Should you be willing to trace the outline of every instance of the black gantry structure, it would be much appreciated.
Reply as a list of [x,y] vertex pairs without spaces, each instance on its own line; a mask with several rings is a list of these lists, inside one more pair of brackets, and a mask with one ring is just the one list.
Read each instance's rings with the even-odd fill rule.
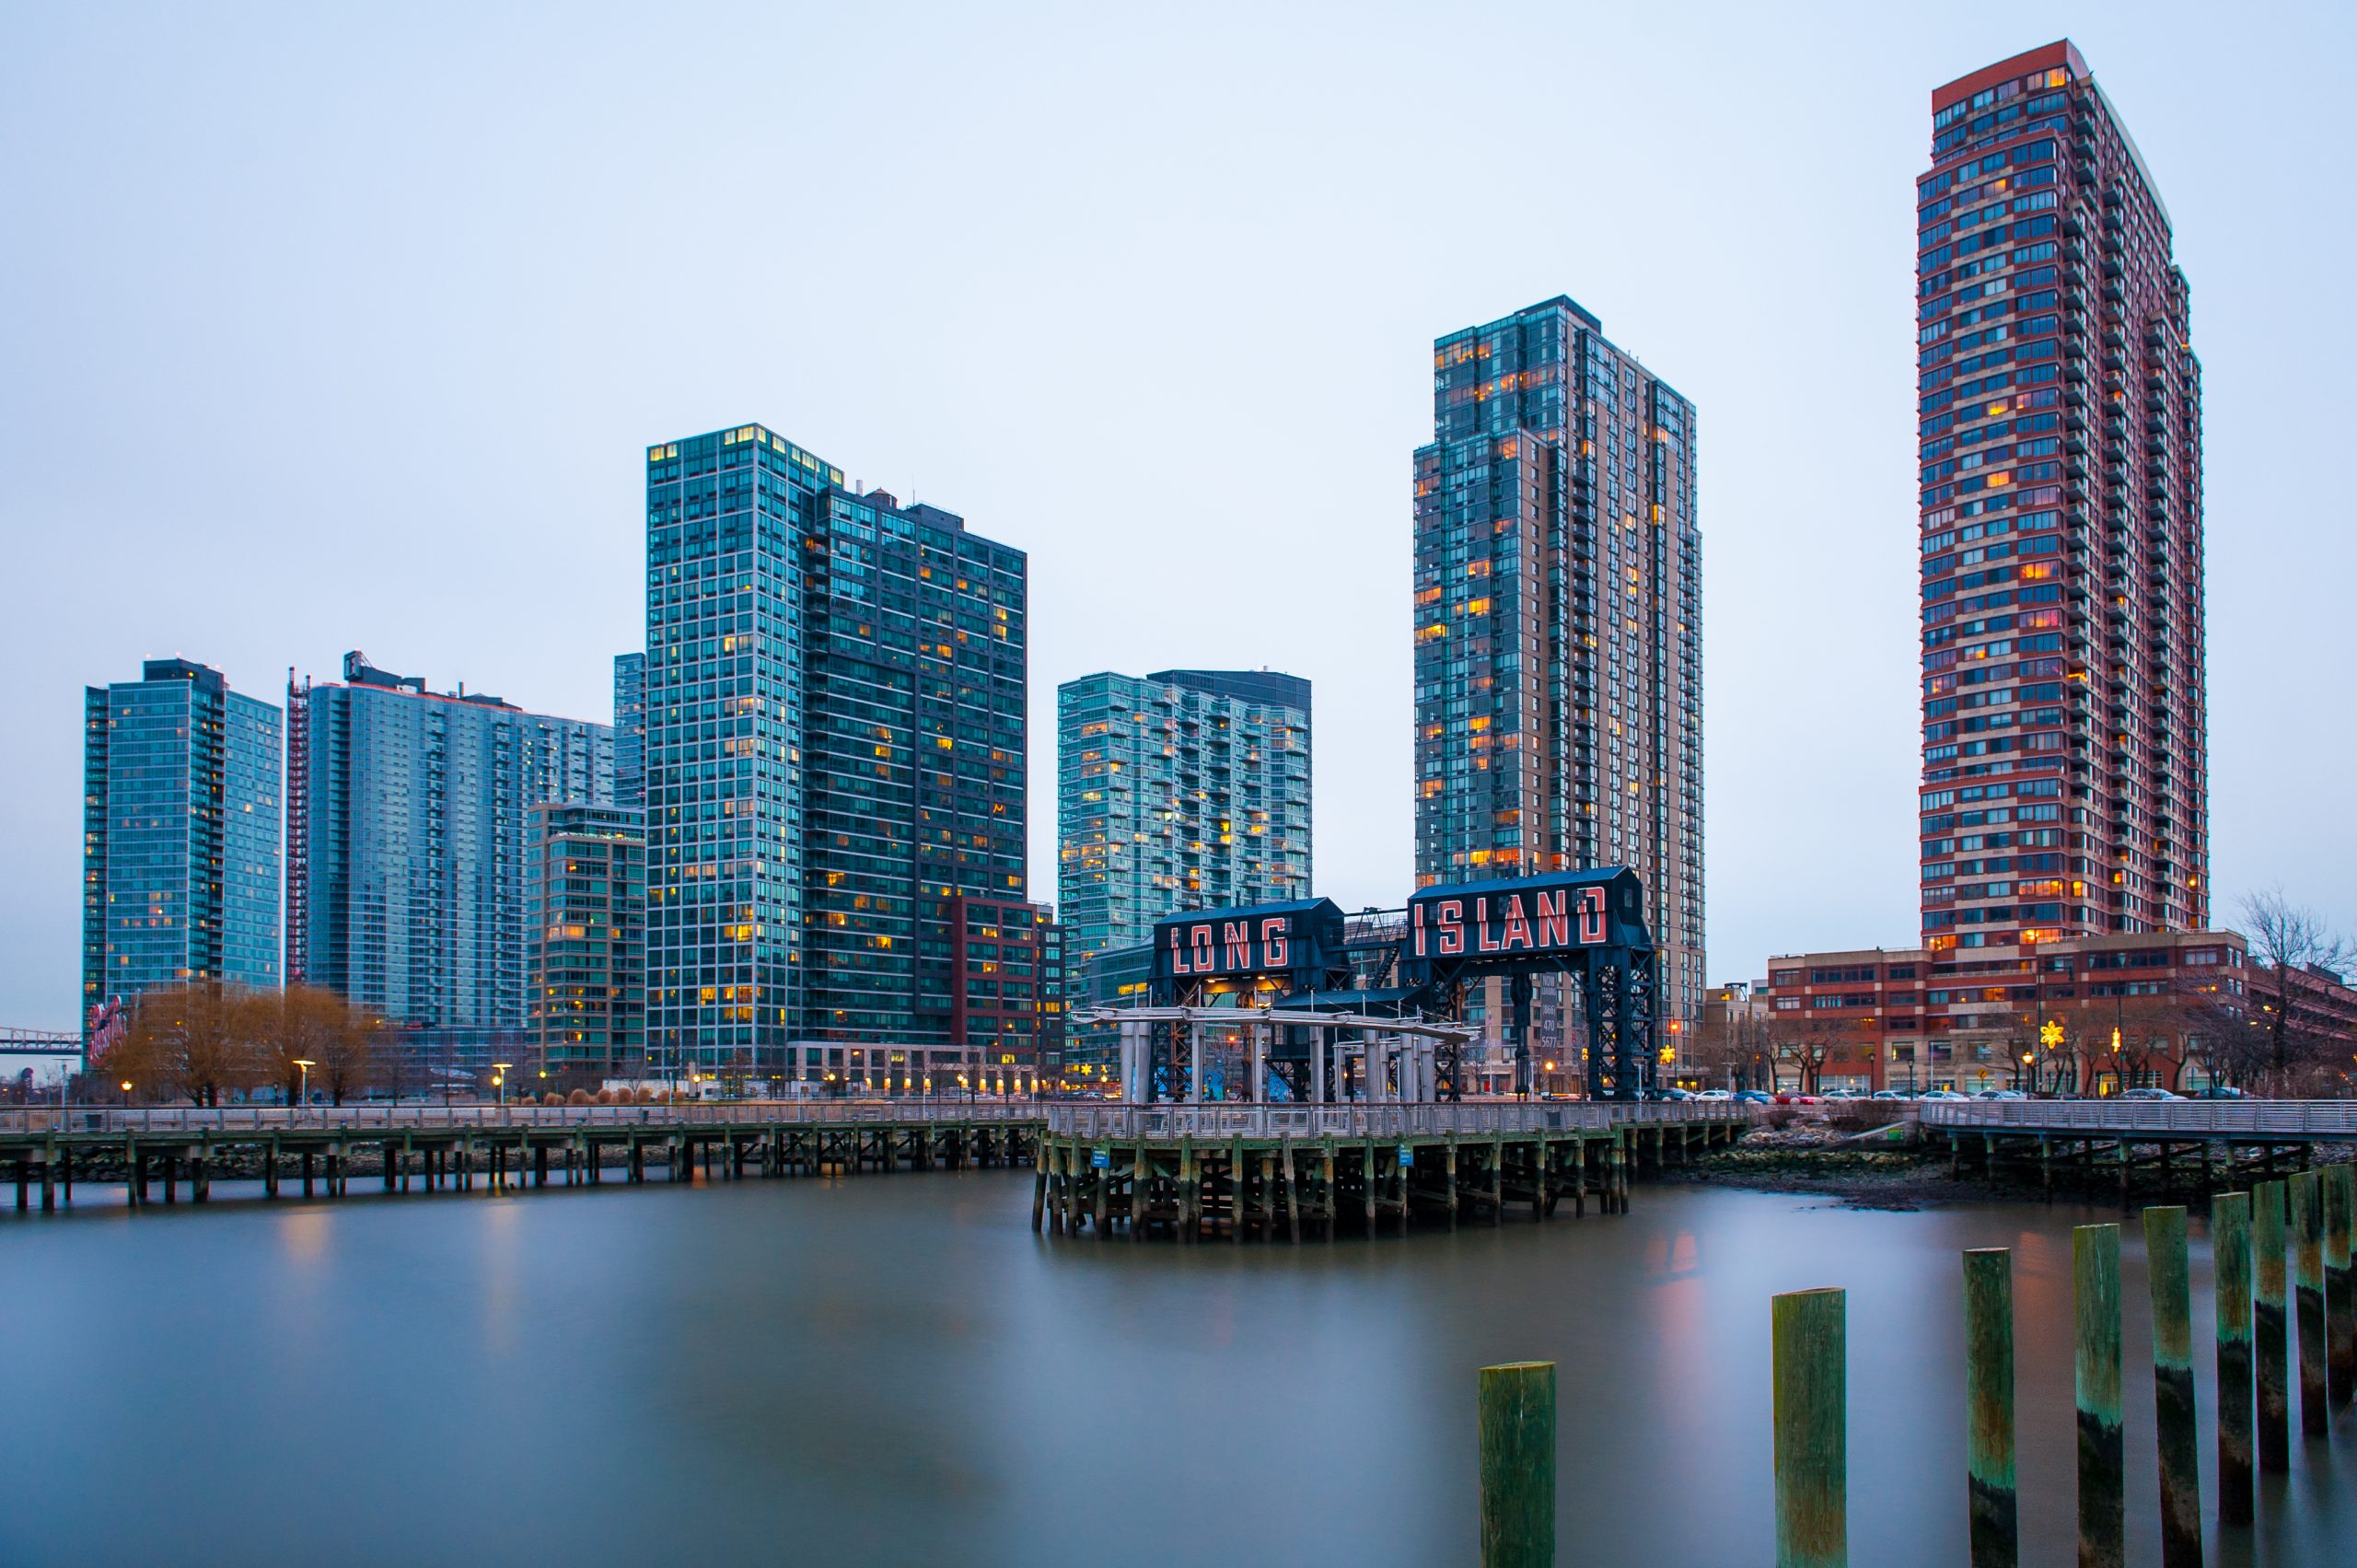
[[1505,1033],[1515,1053],[1515,1089],[1525,1093],[1531,1086],[1529,1015],[1534,976],[1562,973],[1576,982],[1585,1014],[1585,1077],[1590,1098],[1635,1099],[1653,1055],[1657,1009],[1655,948],[1643,917],[1642,884],[1625,866],[1430,887],[1410,900],[1399,973],[1423,1007],[1462,1018],[1470,985],[1496,975],[1507,979],[1510,1011]]
[[[1493,976],[1506,979],[1509,1007],[1504,1034],[1515,1053],[1515,1087],[1531,1089],[1530,1010],[1535,977],[1554,973],[1575,982],[1585,1016],[1585,1078],[1591,1098],[1637,1098],[1654,1053],[1657,1009],[1655,947],[1644,918],[1642,883],[1627,867],[1604,868],[1432,887],[1417,892],[1399,912],[1369,911],[1349,919],[1329,900],[1186,912],[1157,922],[1149,1002],[1159,1007],[1244,1005],[1387,1017],[1462,1020],[1474,986]],[[1304,1098],[1306,1055],[1280,1044],[1271,1068]],[[1461,1098],[1464,1076],[1452,1047],[1439,1062],[1439,1088],[1444,1098]],[[1155,1040],[1152,1071],[1155,1083],[1176,1082],[1176,1042]]]

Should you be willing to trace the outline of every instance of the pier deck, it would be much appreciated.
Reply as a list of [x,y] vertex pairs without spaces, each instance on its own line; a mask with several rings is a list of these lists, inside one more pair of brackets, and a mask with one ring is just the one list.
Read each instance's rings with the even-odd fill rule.
[[36,1187],[44,1211],[71,1199],[75,1175],[123,1181],[134,1207],[151,1201],[151,1182],[160,1183],[163,1202],[176,1202],[183,1179],[192,1202],[207,1202],[214,1176],[250,1167],[274,1199],[284,1180],[299,1180],[304,1195],[343,1195],[356,1170],[375,1175],[387,1191],[529,1185],[598,1183],[617,1163],[624,1181],[644,1182],[651,1167],[685,1180],[700,1167],[707,1177],[806,1176],[834,1172],[1016,1165],[1032,1159],[1043,1109],[1034,1103],[835,1101],[670,1106],[459,1107],[366,1105],[303,1108],[36,1109],[0,1113],[0,1167],[13,1171],[17,1209],[29,1208]]
[[1344,1232],[1404,1234],[1411,1222],[1500,1224],[1515,1208],[1549,1219],[1566,1198],[1580,1215],[1593,1198],[1601,1213],[1625,1212],[1640,1162],[1684,1158],[1737,1137],[1754,1120],[1749,1107],[1721,1103],[1469,1102],[1318,1106],[1051,1105],[1037,1147],[1032,1227],[1071,1236],[1202,1238],[1328,1239]]
[[2115,1186],[2123,1205],[2140,1179],[2150,1179],[2165,1195],[2173,1191],[2213,1191],[2270,1179],[2284,1168],[2307,1168],[2322,1144],[2357,1144],[2357,1102],[2343,1100],[2030,1100],[1924,1101],[1916,1111],[1922,1134],[1946,1142],[1954,1173],[1974,1161],[1987,1179],[2033,1181],[2050,1193],[2059,1182],[2081,1189]]

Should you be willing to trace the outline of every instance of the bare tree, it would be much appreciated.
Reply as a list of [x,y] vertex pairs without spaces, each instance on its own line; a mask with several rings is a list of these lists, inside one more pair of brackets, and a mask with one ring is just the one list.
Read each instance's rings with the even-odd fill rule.
[[209,982],[158,988],[137,998],[129,1031],[107,1055],[107,1071],[119,1081],[133,1081],[134,1097],[171,1098],[183,1096],[202,1106],[219,1106],[225,1095],[263,1080],[263,1041],[276,998]]
[[2320,1031],[2312,1027],[2296,974],[2312,969],[2332,971],[2350,961],[2353,952],[2347,939],[2333,933],[2313,909],[2293,904],[2279,886],[2245,895],[2239,906],[2250,951],[2262,966],[2253,984],[2268,1012],[2263,1021],[2268,1041],[2268,1071],[2279,1092],[2310,1050]]
[[1767,1017],[1733,1011],[1708,1020],[1699,1028],[1691,1051],[1691,1060],[1708,1077],[1737,1088],[1771,1086],[1776,1055],[1774,1025]]

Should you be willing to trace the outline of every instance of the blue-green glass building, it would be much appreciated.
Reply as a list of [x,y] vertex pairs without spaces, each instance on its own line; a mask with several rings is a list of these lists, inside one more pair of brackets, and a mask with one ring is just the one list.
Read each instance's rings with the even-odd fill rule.
[[1150,941],[1155,921],[1182,910],[1247,906],[1309,898],[1312,869],[1311,683],[1274,671],[1172,669],[1139,678],[1108,672],[1081,677],[1058,687],[1059,905],[1074,974],[1097,954]]
[[305,885],[304,980],[331,988],[392,1024],[413,1030],[412,1054],[433,1049],[459,1064],[522,1040],[528,1020],[524,888],[529,808],[546,801],[612,806],[614,742],[609,726],[527,712],[493,695],[429,692],[423,679],[381,671],[356,651],[344,656],[343,684],[308,685],[296,808],[305,814],[301,860],[288,873]]
[[950,903],[959,894],[1025,896],[1026,561],[1022,552],[971,533],[957,515],[846,483],[842,471],[759,424],[749,424],[648,447],[645,714],[650,1071],[693,1068],[819,1081],[954,1072],[964,1048],[954,1037]]
[[129,998],[154,986],[192,981],[273,989],[280,983],[281,716],[279,708],[231,691],[220,671],[178,657],[145,661],[142,679],[85,689],[84,1013],[112,997]]
[[615,656],[613,662],[613,714],[616,805],[623,809],[643,810],[644,780],[644,735],[645,656],[641,652]]
[[606,1078],[644,1078],[644,847],[642,814],[633,809],[544,802],[528,812],[524,898],[530,1060],[517,1063],[527,1089],[587,1087]]

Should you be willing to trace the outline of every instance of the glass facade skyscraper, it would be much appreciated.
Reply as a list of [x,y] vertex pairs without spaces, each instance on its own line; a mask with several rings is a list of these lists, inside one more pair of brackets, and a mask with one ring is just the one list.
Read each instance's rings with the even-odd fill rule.
[[1922,650],[1922,923],[1937,976],[2026,972],[2040,945],[2084,936],[2201,928],[2209,923],[2200,367],[2190,343],[2189,284],[2173,261],[2171,225],[2146,164],[2077,49],[2063,40],[1939,87],[1932,95],[1932,168],[1917,181]]
[[644,791],[644,738],[645,657],[642,653],[617,655],[613,661],[613,718],[615,765],[615,803],[623,809],[643,810]]
[[1245,906],[1309,898],[1312,865],[1311,685],[1306,679],[1273,672],[1173,669],[1137,678],[1105,671],[1058,687],[1059,910],[1074,970],[1098,953],[1150,941],[1155,920],[1188,909]]
[[954,1032],[951,902],[958,894],[1025,896],[1026,561],[1021,552],[970,533],[956,514],[847,485],[842,470],[755,424],[647,448],[645,761],[648,859],[648,1046],[653,1063],[817,1079],[877,1050],[879,1072],[925,1065],[890,1060],[888,1047],[948,1047]]
[[528,1016],[533,1067],[555,1087],[569,1090],[609,1076],[637,1080],[644,1075],[644,845],[642,815],[634,809],[544,802],[528,812],[524,889]]
[[429,692],[423,679],[388,674],[357,652],[345,655],[343,684],[306,684],[307,769],[296,807],[308,817],[303,863],[288,868],[307,888],[306,980],[336,991],[382,1018],[446,1035],[464,1052],[522,1035],[527,1019],[524,885],[528,811],[545,800],[610,807],[613,784],[612,732],[604,725],[528,713],[493,696]]
[[206,981],[274,990],[280,983],[281,714],[276,707],[231,691],[220,671],[179,657],[145,661],[142,679],[85,689],[83,1013],[114,997],[128,999],[157,985]]
[[1597,318],[1562,296],[1490,323],[1450,333],[1434,343],[1434,440],[1413,457],[1417,885],[1620,865],[1642,878],[1659,955],[1660,1016],[1694,1021],[1704,996],[1704,891],[1700,564],[1694,405],[1604,337]]

